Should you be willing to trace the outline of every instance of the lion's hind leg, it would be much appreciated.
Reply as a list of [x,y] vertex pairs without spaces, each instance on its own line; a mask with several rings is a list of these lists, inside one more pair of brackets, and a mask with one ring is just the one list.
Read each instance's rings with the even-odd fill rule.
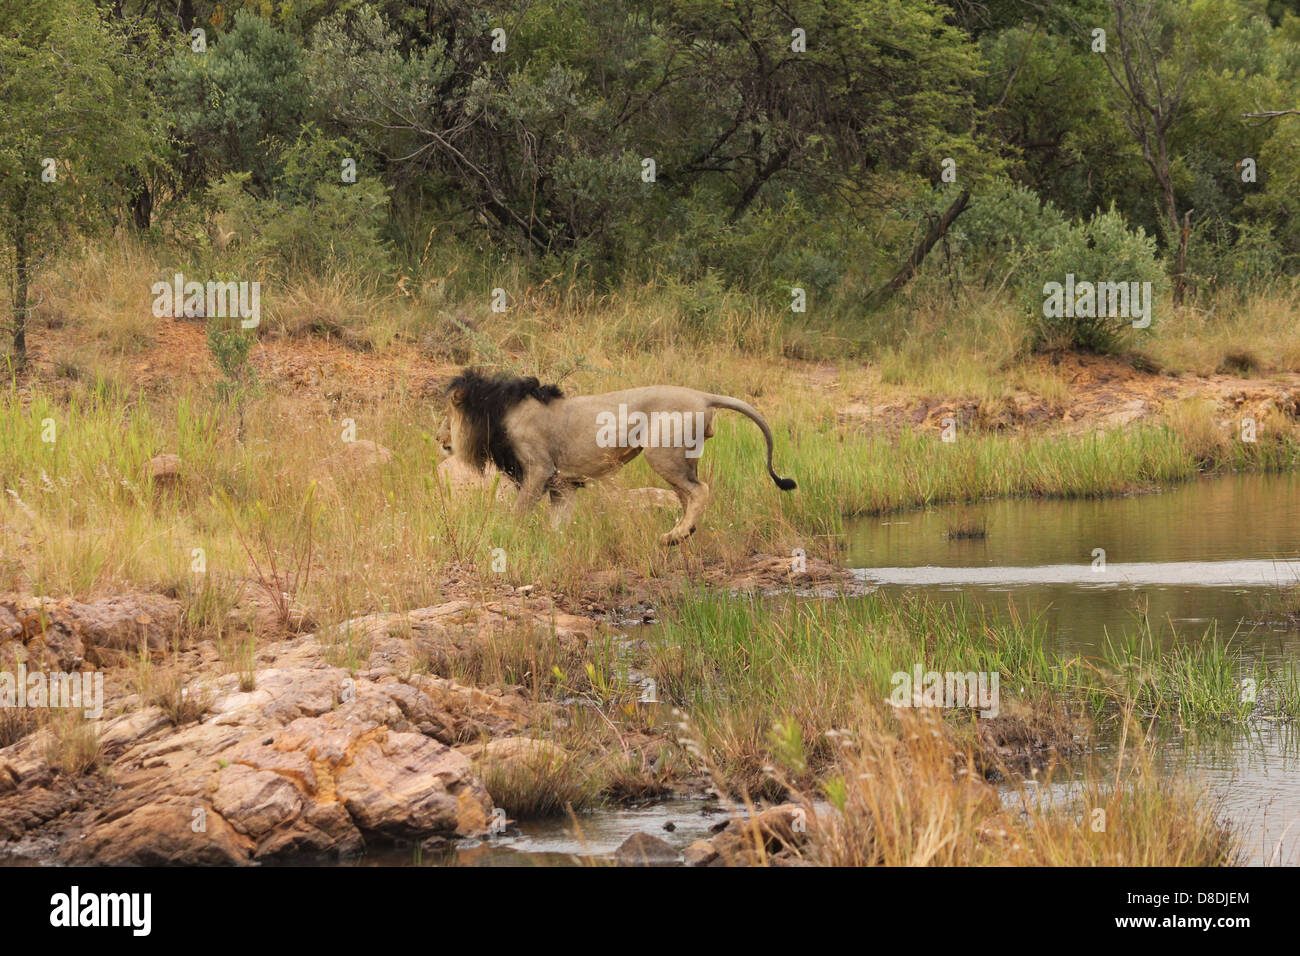
[[682,448],[661,447],[646,449],[646,459],[651,468],[670,485],[678,496],[683,508],[682,517],[672,529],[660,537],[660,544],[667,546],[678,544],[692,534],[702,517],[709,498],[709,486],[697,478],[697,458],[686,456]]

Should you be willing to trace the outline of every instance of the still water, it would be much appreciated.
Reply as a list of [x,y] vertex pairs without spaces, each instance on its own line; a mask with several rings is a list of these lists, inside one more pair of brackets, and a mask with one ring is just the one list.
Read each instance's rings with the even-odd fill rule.
[[[973,601],[996,614],[1039,615],[1045,621],[1049,642],[1062,654],[1088,653],[1145,614],[1167,642],[1204,640],[1211,632],[1231,640],[1238,656],[1271,661],[1300,661],[1300,629],[1279,610],[1278,589],[1300,583],[1300,475],[1232,477],[1196,482],[1163,493],[1095,500],[1006,500],[933,509],[853,522],[849,529],[847,562],[869,586],[885,592],[922,592],[942,601]],[[1170,736],[1161,753],[1165,768],[1190,773],[1207,786],[1242,833],[1251,862],[1300,864],[1300,733],[1292,726],[1261,721],[1246,726]]]

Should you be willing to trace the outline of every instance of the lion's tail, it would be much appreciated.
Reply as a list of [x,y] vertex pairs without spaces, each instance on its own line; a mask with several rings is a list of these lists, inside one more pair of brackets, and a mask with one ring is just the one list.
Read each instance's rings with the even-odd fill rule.
[[779,477],[773,468],[773,452],[774,444],[772,434],[767,422],[757,410],[743,400],[721,395],[708,395],[709,407],[730,409],[739,412],[752,420],[760,429],[766,441],[767,451],[767,471],[779,489],[787,491],[794,490],[797,486],[794,479]]

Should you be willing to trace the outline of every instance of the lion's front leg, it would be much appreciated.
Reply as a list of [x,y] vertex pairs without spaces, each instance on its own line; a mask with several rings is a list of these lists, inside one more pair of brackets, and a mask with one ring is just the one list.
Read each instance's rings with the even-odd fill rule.
[[550,505],[550,521],[552,529],[558,529],[567,523],[572,514],[574,502],[574,488],[570,485],[556,482],[549,491]]
[[516,514],[521,517],[527,515],[537,504],[544,492],[551,475],[535,469],[526,471],[520,484],[516,502]]

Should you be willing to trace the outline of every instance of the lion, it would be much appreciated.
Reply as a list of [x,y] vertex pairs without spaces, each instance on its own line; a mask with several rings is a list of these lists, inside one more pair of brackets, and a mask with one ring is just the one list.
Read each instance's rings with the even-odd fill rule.
[[675,492],[683,510],[680,520],[659,539],[663,545],[676,545],[696,531],[709,497],[709,485],[699,480],[697,469],[705,440],[713,436],[712,417],[715,409],[730,409],[745,415],[757,425],[767,443],[766,472],[781,490],[795,490],[796,481],[778,476],[773,467],[773,437],[767,422],[757,410],[743,400],[675,386],[657,385],[587,396],[566,396],[557,385],[542,385],[536,377],[488,376],[466,368],[447,385],[448,409],[436,439],[443,448],[481,474],[492,465],[517,486],[516,512],[527,515],[547,493],[557,523],[569,515],[574,489],[614,474],[643,452],[649,465]]

